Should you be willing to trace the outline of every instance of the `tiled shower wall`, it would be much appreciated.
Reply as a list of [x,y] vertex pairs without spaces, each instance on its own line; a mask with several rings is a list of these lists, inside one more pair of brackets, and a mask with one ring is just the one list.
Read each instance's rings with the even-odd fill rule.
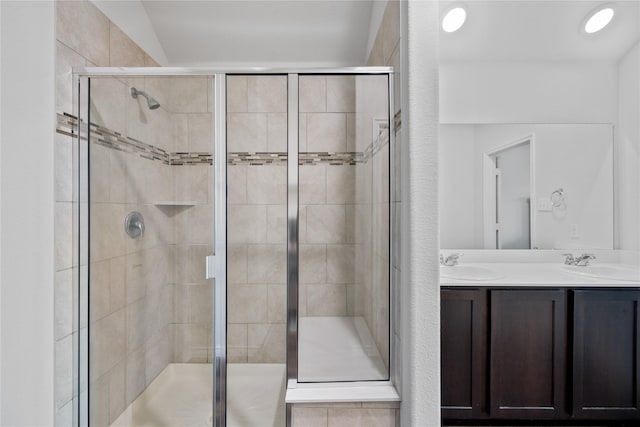
[[[76,167],[77,157],[73,139],[66,133],[55,133],[55,194],[56,198],[55,221],[56,258],[55,305],[55,393],[56,425],[69,426],[73,421],[72,400],[77,394],[74,384],[73,358],[74,342],[78,333],[78,321],[74,307],[78,302],[75,294],[77,274],[80,262],[75,255],[77,250],[76,231],[78,195],[74,184],[78,179]],[[79,66],[158,66],[154,61],[88,1],[57,1],[56,6],[57,15],[56,76],[56,109],[58,113],[74,113],[71,67]],[[97,331],[109,329],[119,334],[96,362],[92,372],[94,384],[104,394],[112,392],[114,397],[99,410],[104,418],[117,413],[125,398],[123,365],[112,350],[124,349],[125,304],[127,299],[125,284],[128,264],[123,256],[129,251],[139,250],[150,258],[158,257],[161,252],[153,250],[151,246],[144,248],[131,247],[128,242],[114,235],[95,242],[95,264],[92,269],[97,281],[93,301],[96,306],[91,319]],[[112,185],[95,187],[95,195],[100,202],[94,206],[98,221],[105,220],[112,214],[118,216],[118,231],[122,228],[120,210],[124,210],[127,195],[121,181],[115,180]],[[123,158],[104,151],[100,157],[101,147],[96,152],[101,159],[96,159],[96,173],[101,169],[117,178]],[[113,375],[112,387],[107,388],[104,378]],[[85,269],[86,259],[82,263]]]
[[[260,162],[240,159],[237,163],[230,164],[227,169],[228,189],[227,318],[228,362],[233,363],[285,363],[286,347],[285,333],[286,307],[286,212],[287,169],[285,162]],[[227,81],[227,152],[232,153],[268,153],[275,156],[287,153],[287,76],[228,76]]]

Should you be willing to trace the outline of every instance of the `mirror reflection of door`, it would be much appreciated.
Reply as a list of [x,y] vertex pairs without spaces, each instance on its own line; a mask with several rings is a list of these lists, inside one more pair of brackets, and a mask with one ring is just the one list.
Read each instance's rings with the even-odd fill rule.
[[531,141],[527,139],[508,147],[488,154],[488,160],[485,164],[492,169],[484,178],[490,180],[488,187],[492,187],[488,201],[488,214],[484,220],[488,222],[486,228],[488,235],[485,239],[485,249],[531,249]]

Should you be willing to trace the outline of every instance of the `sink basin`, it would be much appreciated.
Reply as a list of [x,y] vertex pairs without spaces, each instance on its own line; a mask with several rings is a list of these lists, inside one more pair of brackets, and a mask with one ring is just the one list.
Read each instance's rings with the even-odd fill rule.
[[583,267],[575,266],[563,266],[563,269],[570,274],[586,277],[601,279],[606,279],[622,281],[629,281],[640,282],[640,270],[632,268],[619,266],[607,265],[592,265]]
[[504,277],[497,272],[491,269],[479,266],[461,265],[454,266],[441,266],[440,273],[441,277],[460,280],[484,281],[500,279]]

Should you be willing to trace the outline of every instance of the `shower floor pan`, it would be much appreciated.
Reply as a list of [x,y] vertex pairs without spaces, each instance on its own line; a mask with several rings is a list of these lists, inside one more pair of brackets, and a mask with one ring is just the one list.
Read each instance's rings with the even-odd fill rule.
[[[205,427],[211,425],[212,380],[212,364],[170,364],[163,371],[131,405],[112,423],[110,427]],[[285,364],[228,364],[227,369],[228,374],[227,403],[227,427],[282,427],[285,423]]]

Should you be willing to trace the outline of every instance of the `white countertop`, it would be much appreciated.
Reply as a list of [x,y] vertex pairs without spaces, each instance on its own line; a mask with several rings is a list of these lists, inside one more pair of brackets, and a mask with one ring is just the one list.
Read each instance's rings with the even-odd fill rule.
[[[639,281],[627,281],[585,277],[569,272],[562,262],[472,262],[465,263],[462,258],[459,266],[473,266],[487,268],[496,272],[501,278],[490,280],[465,280],[448,278],[441,275],[440,282],[441,286],[447,286],[516,287],[522,286],[533,287],[614,287],[632,288],[640,287],[640,269],[638,275]],[[607,266],[628,268],[637,270],[638,267],[630,264],[614,263],[601,263],[593,262],[592,266]],[[447,269],[454,269],[458,266],[449,267],[441,266],[441,272]],[[588,269],[590,267],[576,267]]]

